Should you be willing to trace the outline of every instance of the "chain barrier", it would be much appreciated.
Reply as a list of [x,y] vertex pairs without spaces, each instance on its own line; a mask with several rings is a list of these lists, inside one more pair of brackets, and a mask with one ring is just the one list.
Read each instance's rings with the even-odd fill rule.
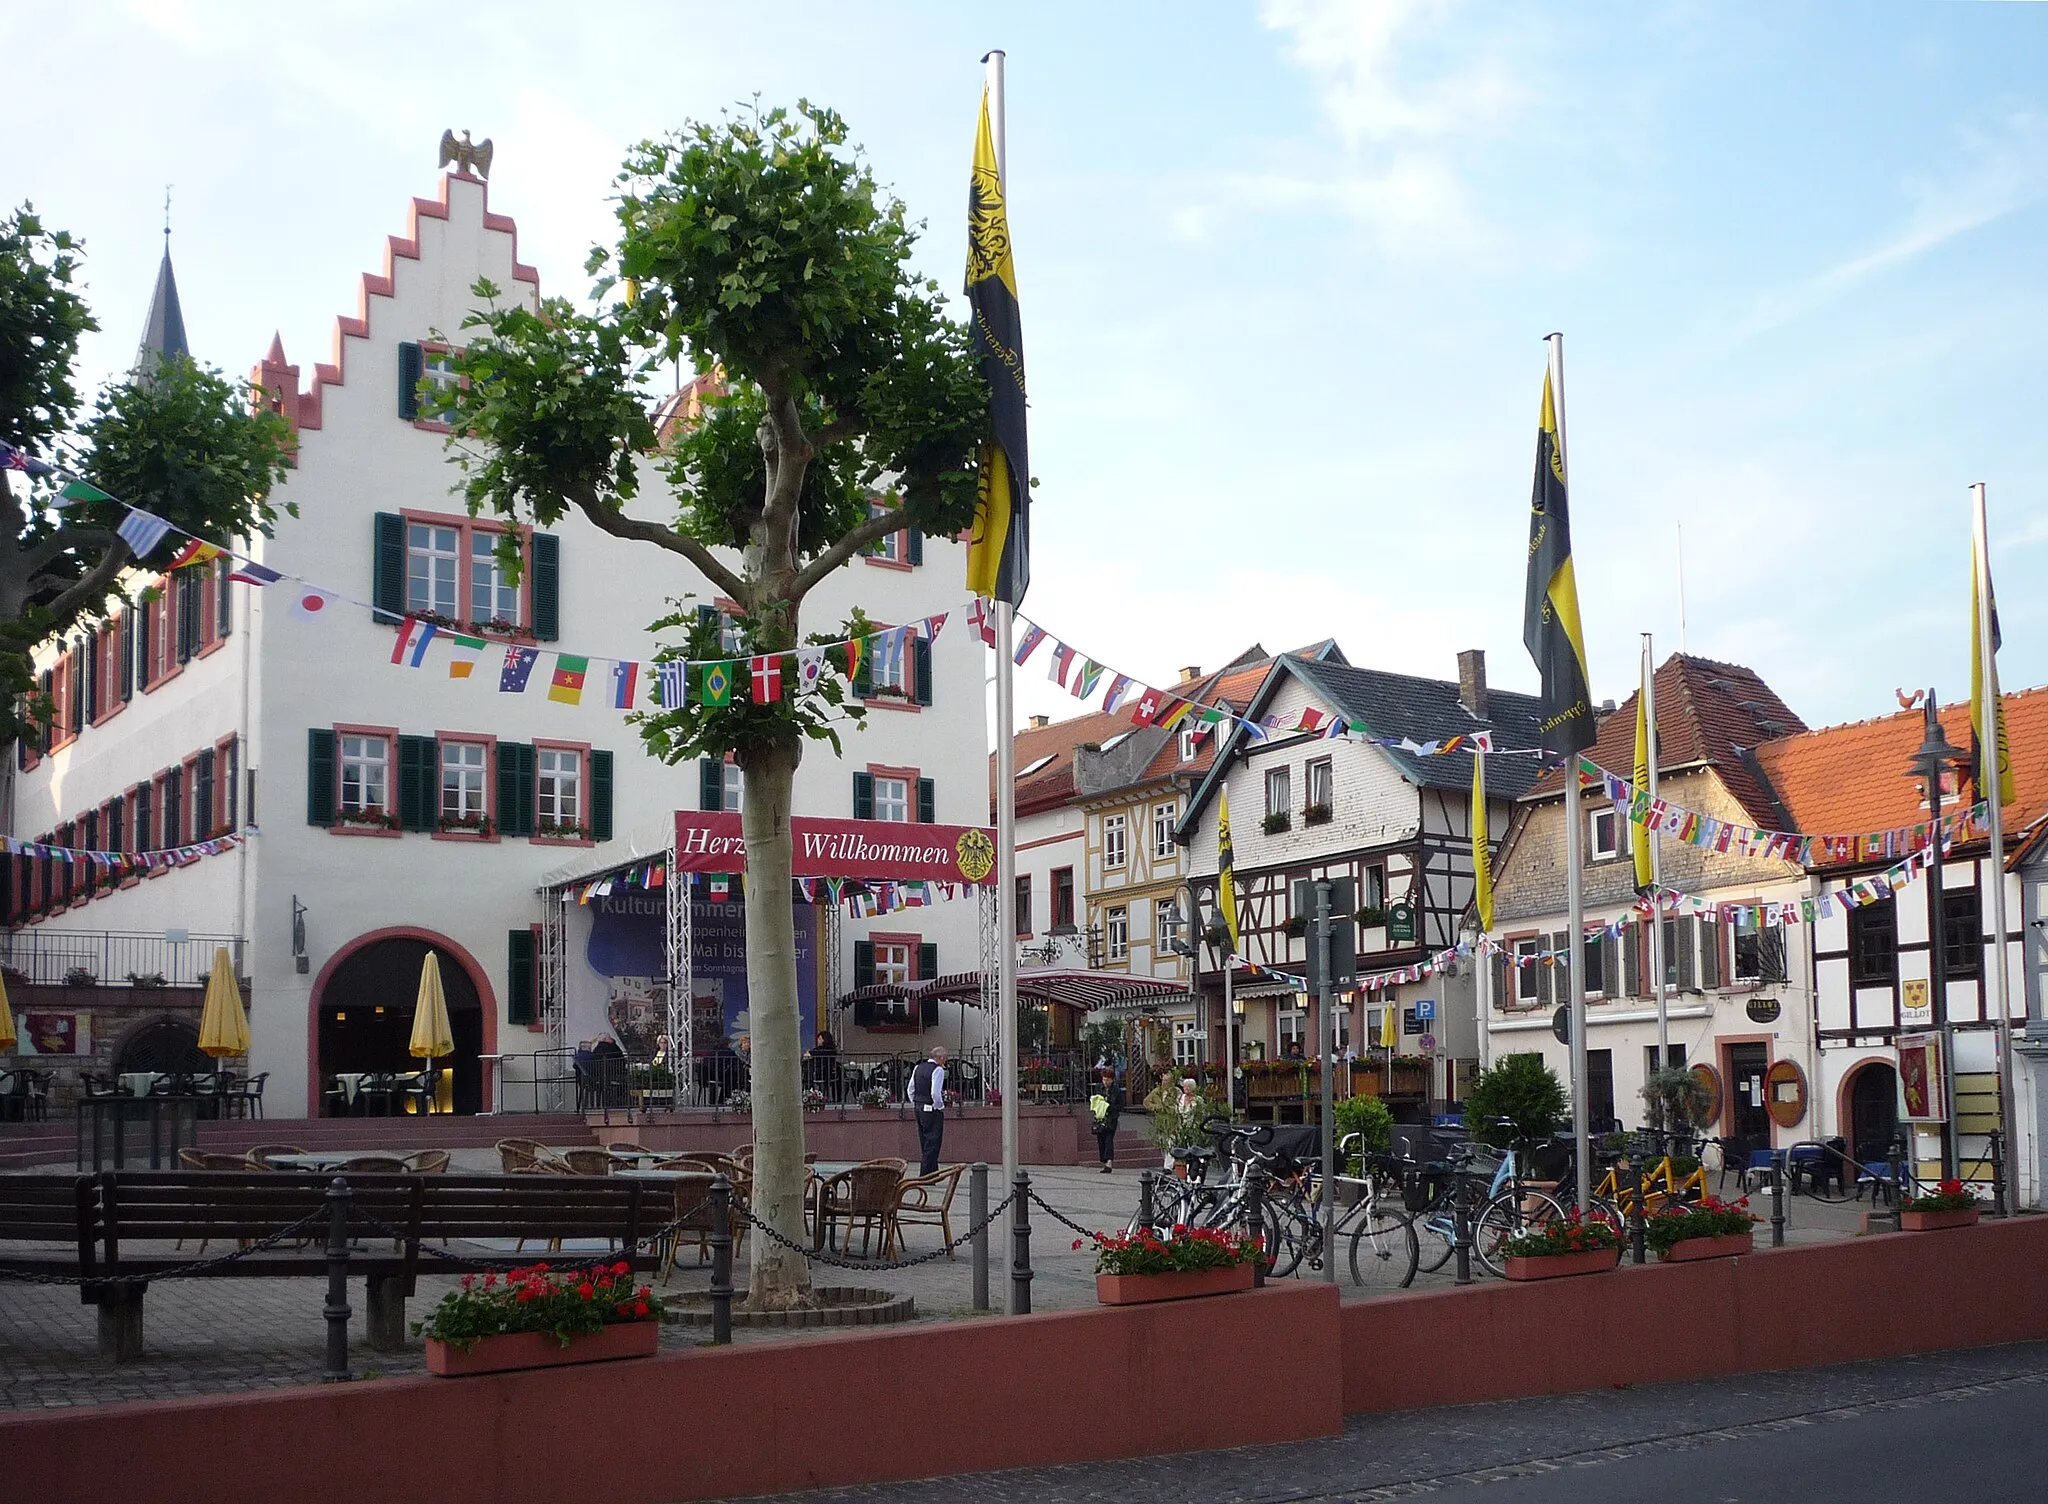
[[813,1262],[856,1271],[877,1272],[913,1268],[948,1255],[968,1243],[979,1233],[993,1225],[1014,1202],[1014,1191],[992,1207],[984,1219],[953,1240],[929,1252],[909,1259],[891,1260],[853,1259],[832,1254],[822,1248],[807,1248],[787,1238],[768,1225],[755,1219],[745,1201],[735,1193],[731,1198],[730,1205],[735,1216],[745,1216],[748,1227],[777,1244]]
[[1082,1226],[1066,1216],[1042,1198],[1035,1189],[1029,1192],[1030,1200],[1059,1223],[1071,1231],[1091,1240],[1112,1235],[1095,1232]]
[[209,1259],[200,1259],[166,1269],[137,1274],[65,1275],[0,1268],[0,1280],[43,1286],[64,1286],[145,1284],[160,1280],[190,1277],[232,1264],[273,1248],[288,1240],[301,1237],[318,1223],[323,1234],[331,1215],[324,1206],[300,1220],[234,1251]]

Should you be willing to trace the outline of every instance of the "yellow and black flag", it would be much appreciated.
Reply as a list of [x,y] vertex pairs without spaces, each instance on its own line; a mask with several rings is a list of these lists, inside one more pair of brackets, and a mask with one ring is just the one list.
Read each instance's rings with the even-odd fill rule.
[[1020,605],[1029,584],[1028,461],[1026,435],[1026,390],[1019,303],[1002,182],[995,153],[987,90],[983,92],[971,178],[966,289],[972,313],[972,347],[990,388],[993,441],[983,446],[979,458],[978,497],[968,555],[966,584],[975,594]]
[[1234,850],[1229,819],[1227,792],[1226,788],[1219,791],[1218,851],[1219,861],[1218,905],[1228,937],[1229,954],[1235,955],[1239,952],[1240,935],[1234,875]]
[[[1996,747],[1996,782],[2000,808],[2010,807],[2015,801],[2014,773],[2004,707],[1997,689],[1995,654],[2003,645],[1994,589],[1990,588],[1988,567],[1983,566],[1973,537],[1971,620],[1971,700],[1970,775],[1978,800],[1990,799],[1992,779],[1986,770],[1985,746]],[[1982,625],[1980,614],[1985,610],[1984,596],[1989,598],[1989,646],[1993,659],[1989,665],[1980,649]]]
[[1589,683],[1571,550],[1564,460],[1557,427],[1550,374],[1545,375],[1532,499],[1523,639],[1541,674],[1541,743],[1546,751],[1572,755],[1593,744],[1596,730],[1589,695]]

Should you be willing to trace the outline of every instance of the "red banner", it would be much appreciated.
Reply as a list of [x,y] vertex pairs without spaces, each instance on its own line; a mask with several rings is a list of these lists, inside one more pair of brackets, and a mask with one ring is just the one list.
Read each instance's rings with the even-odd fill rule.
[[[983,827],[796,816],[792,818],[793,877],[829,877],[909,881],[924,880],[985,885],[994,882],[995,856],[994,831]],[[676,871],[737,874],[745,869],[745,845],[739,813],[676,812]]]

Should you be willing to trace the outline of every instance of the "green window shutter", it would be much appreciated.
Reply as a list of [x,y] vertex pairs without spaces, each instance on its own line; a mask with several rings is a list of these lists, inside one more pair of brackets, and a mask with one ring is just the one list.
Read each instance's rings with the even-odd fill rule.
[[921,529],[914,527],[907,529],[906,544],[906,562],[913,566],[921,566],[924,562],[924,535]]
[[919,945],[918,954],[916,980],[927,981],[937,978],[937,944],[932,942],[924,942]]
[[535,792],[537,757],[534,746],[527,744],[504,742],[498,745],[497,794],[497,827],[501,834],[507,836],[532,836],[535,828]]
[[214,834],[215,754],[211,749],[200,753],[195,763],[194,788],[194,839],[207,839]]
[[84,704],[83,711],[84,719],[89,722],[96,717],[100,709],[100,685],[101,641],[97,630],[87,632],[84,660],[83,696]]
[[374,517],[372,601],[375,621],[394,624],[404,615],[406,601],[406,528],[402,515],[378,512]]
[[1619,990],[1621,994],[1630,997],[1639,997],[1642,993],[1640,981],[1642,970],[1643,929],[1639,923],[1631,922],[1624,928],[1622,940],[1622,984]]
[[856,989],[873,985],[874,979],[874,947],[872,942],[861,940],[854,943],[854,984]]
[[917,819],[919,823],[931,824],[936,822],[935,805],[935,780],[920,777],[917,781]]
[[1681,916],[1676,922],[1676,940],[1666,957],[1667,968],[1671,966],[1675,957],[1677,972],[1677,985],[1681,990],[1694,988],[1695,982],[1696,939],[1698,927],[1695,916]]
[[508,930],[507,995],[507,1018],[511,1025],[531,1025],[537,1021],[535,936],[530,927]]
[[857,771],[853,776],[853,818],[858,819],[874,819],[874,782],[872,774]]
[[699,760],[699,810],[707,812],[723,811],[723,764],[719,759],[705,758]]
[[932,1028],[938,1025],[938,999],[934,997],[924,997],[919,1000],[919,1019],[921,1028]]
[[233,627],[233,598],[230,577],[232,566],[230,560],[222,559],[209,566],[214,570],[217,587],[216,618],[216,635],[222,639],[231,635]]
[[419,410],[418,386],[423,374],[422,350],[419,344],[412,342],[401,342],[398,347],[398,416],[405,421],[412,421],[417,418]]
[[1722,927],[1716,919],[1706,916],[1699,916],[1700,945],[1700,981],[1703,989],[1714,989],[1720,987],[1722,968],[1721,961]]
[[145,690],[151,681],[150,667],[151,657],[151,604],[145,601],[138,604],[133,616],[131,636],[133,647],[134,681]]
[[133,610],[124,613],[121,619],[118,653],[120,660],[120,698],[125,703],[132,701],[135,685],[135,627],[139,613]]
[[307,816],[309,825],[331,826],[334,821],[336,766],[336,735],[331,729],[315,728],[309,730],[308,763]]
[[611,840],[613,833],[613,780],[614,754],[607,750],[595,750],[590,754],[591,808],[591,827],[593,839],[600,842]]
[[401,828],[413,831],[434,831],[438,825],[438,744],[434,737],[400,736],[398,740],[398,811]]
[[557,535],[536,533],[531,536],[532,606],[532,625],[535,638],[540,641],[556,641],[559,635],[560,545]]
[[914,701],[921,706],[932,705],[932,643],[921,637],[912,640],[912,673]]

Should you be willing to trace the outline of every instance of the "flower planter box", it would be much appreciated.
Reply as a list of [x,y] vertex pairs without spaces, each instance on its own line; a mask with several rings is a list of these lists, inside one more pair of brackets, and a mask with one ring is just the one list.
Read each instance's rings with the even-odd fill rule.
[[1659,1254],[1660,1261],[1679,1262],[1752,1253],[1754,1245],[1754,1233],[1741,1233],[1681,1240]]
[[1531,1281],[1610,1271],[1618,1265],[1622,1249],[1615,1247],[1572,1253],[1523,1258],[1511,1257],[1506,1260],[1505,1275],[1510,1281]]
[[1975,1225],[1979,1220],[1981,1207],[1957,1210],[1927,1211],[1904,1210],[1900,1214],[1900,1230],[1912,1232],[1938,1230]]
[[1220,1268],[1141,1275],[1097,1274],[1096,1279],[1099,1304],[1122,1305],[1192,1298],[1247,1290],[1253,1287],[1253,1268],[1249,1263]]
[[426,1339],[428,1372],[446,1378],[510,1370],[568,1365],[654,1355],[659,1345],[660,1322],[649,1320],[609,1324],[594,1334],[573,1336],[565,1348],[552,1333],[514,1333],[481,1338],[473,1349],[466,1352],[439,1338]]

